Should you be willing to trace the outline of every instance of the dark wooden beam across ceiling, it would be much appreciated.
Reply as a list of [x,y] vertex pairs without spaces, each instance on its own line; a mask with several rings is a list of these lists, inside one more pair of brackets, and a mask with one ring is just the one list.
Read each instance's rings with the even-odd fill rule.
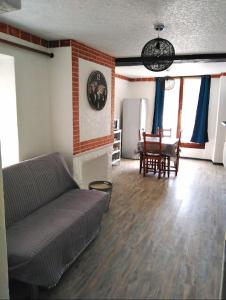
[[[174,59],[174,63],[188,63],[211,62],[226,62],[226,53],[217,53],[215,54],[189,54],[175,55]],[[122,58],[116,58],[116,66],[130,66],[143,65],[144,58],[140,57],[124,57]],[[145,59],[145,63],[148,63],[157,62],[156,57],[155,59],[146,57]],[[172,58],[166,56],[158,59],[158,63],[160,61],[166,61]]]

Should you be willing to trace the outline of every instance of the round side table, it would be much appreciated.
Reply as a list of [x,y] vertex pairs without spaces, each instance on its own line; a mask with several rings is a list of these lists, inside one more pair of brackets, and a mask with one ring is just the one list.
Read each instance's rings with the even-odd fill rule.
[[108,199],[105,211],[108,211],[109,209],[111,197],[112,189],[112,183],[107,181],[94,181],[89,183],[89,189],[91,190],[93,189],[105,192],[108,194]]

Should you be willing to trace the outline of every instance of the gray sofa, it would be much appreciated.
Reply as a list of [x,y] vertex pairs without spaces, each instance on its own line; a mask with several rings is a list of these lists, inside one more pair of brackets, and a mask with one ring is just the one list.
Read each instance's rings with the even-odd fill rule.
[[96,236],[99,230],[102,217],[107,204],[107,194],[103,192],[92,190],[84,190],[80,189],[69,173],[64,161],[59,153],[54,153],[49,155],[38,157],[3,169],[4,195],[5,203],[9,272],[11,278],[36,286],[50,287],[56,285],[65,270],[71,264]]

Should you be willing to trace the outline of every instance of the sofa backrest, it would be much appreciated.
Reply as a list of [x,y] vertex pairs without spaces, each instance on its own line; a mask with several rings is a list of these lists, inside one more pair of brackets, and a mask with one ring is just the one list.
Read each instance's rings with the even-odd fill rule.
[[31,213],[40,207],[54,199],[68,190],[72,188],[78,188],[78,186],[72,178],[62,157],[59,153],[53,153],[53,154],[37,157],[8,167],[3,169],[4,198],[5,202],[6,226],[8,227]]

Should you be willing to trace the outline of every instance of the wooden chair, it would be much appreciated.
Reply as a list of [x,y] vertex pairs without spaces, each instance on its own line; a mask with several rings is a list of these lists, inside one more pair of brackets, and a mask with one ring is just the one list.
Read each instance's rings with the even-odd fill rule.
[[[149,134],[145,132],[143,132],[143,152],[142,156],[143,160],[143,176],[145,176],[148,171],[150,171],[156,173],[158,172],[158,178],[162,177],[161,176],[162,171],[164,171],[164,159],[162,155],[162,138],[161,133],[157,134]],[[157,139],[153,141],[152,140],[148,140],[148,138],[153,138]]]
[[[140,151],[139,154],[139,165],[140,165],[139,169],[139,173],[140,175],[143,167],[143,151]],[[139,130],[138,134],[139,140],[140,142],[142,139],[144,131]],[[159,128],[158,126],[157,132],[159,133],[160,131],[159,132]]]
[[[162,170],[165,176],[166,171],[169,178],[170,161],[170,157],[164,154],[163,156],[164,158],[164,164],[162,161]],[[159,135],[161,132],[162,137],[171,137],[172,133],[172,128],[166,129],[168,128],[163,129],[158,127],[157,132]],[[143,166],[143,153],[141,150],[139,153],[139,161],[140,165],[139,170],[139,174],[141,174]],[[142,133],[139,129],[139,139],[140,141],[142,136],[143,130]]]
[[170,158],[169,160],[169,165],[167,166],[168,170],[166,171],[171,172],[175,172],[175,176],[177,176],[179,168],[180,151],[181,151],[180,147],[181,141],[181,135],[182,131],[180,131],[179,136],[179,138],[176,150],[176,156],[174,160],[172,162]]
[[[164,174],[165,176],[166,172],[168,177],[169,177],[170,167],[170,156],[166,153],[162,152],[163,161],[162,162],[162,171]],[[158,133],[163,137],[171,137],[172,128],[168,129],[158,128]]]

